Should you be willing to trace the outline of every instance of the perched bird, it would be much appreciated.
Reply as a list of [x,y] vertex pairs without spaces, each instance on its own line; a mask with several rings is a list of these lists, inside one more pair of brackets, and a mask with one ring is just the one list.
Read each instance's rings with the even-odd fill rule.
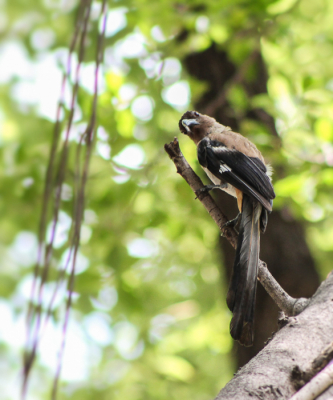
[[264,232],[267,225],[268,215],[272,210],[272,200],[276,197],[271,181],[271,167],[266,165],[262,155],[255,145],[246,138],[227,127],[219,123],[213,118],[194,111],[186,111],[179,122],[180,131],[190,137],[197,146],[198,161],[214,185],[205,186],[204,191],[218,188],[237,198],[239,213],[238,217],[226,224],[234,225],[240,220],[238,241],[232,275],[227,296],[227,304],[233,315],[230,326],[231,336],[245,346],[253,345],[253,335],[254,315],[258,270],[260,239],[260,231]]

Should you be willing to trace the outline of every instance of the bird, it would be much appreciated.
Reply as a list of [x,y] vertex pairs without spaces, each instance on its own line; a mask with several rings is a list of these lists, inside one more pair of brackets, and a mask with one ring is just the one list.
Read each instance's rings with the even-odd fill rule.
[[233,315],[230,324],[230,333],[232,337],[244,346],[252,346],[254,338],[254,316],[258,271],[260,243],[260,232],[265,233],[268,220],[268,214],[271,213],[275,194],[272,184],[272,168],[265,161],[261,153],[253,143],[241,134],[234,132],[230,128],[219,123],[213,118],[195,111],[185,111],[179,122],[179,130],[193,140],[197,147],[197,155],[199,163],[213,184],[205,186],[201,191],[208,191],[214,189],[221,189],[236,198],[239,211],[238,216],[224,225],[234,226],[239,222],[239,233],[237,243],[235,259],[227,296],[227,305]]

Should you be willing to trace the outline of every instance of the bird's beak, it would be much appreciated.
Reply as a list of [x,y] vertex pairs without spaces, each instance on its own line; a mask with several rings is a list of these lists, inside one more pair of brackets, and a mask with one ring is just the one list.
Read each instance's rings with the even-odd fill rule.
[[183,119],[182,122],[182,124],[185,128],[188,133],[190,132],[190,127],[194,125],[199,125],[199,121],[198,123],[195,119]]

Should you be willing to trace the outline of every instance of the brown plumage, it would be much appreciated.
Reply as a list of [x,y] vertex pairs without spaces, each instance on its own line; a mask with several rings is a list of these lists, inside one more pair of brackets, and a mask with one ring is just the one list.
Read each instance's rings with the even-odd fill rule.
[[194,111],[187,111],[179,122],[180,131],[189,136],[197,146],[199,162],[209,177],[215,185],[207,186],[208,190],[215,188],[220,188],[236,198],[241,217],[235,261],[227,298],[227,304],[233,315],[230,326],[230,331],[233,338],[245,346],[253,345],[253,335],[254,311],[258,271],[260,231],[265,232],[268,214],[272,209],[272,200],[275,196],[270,177],[270,168],[266,166],[263,156],[253,143],[238,133],[233,132],[230,128],[218,123],[215,119]]
[[[226,146],[231,149],[235,149],[251,157],[258,157],[264,163],[264,159],[260,152],[252,142],[240,134],[232,131],[230,127],[225,126],[217,122],[214,118],[198,113],[195,111],[186,111],[179,122],[179,127],[181,132],[188,135],[197,145],[205,136],[211,135],[212,140],[219,140],[225,143]],[[185,119],[191,119],[191,118],[196,120],[198,123],[193,130],[187,131],[182,122]],[[197,113],[198,117],[193,114]]]

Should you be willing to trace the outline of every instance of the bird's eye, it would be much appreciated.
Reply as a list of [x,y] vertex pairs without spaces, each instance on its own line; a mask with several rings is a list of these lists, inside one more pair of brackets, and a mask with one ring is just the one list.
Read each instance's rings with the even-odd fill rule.
[[194,116],[197,117],[199,117],[199,113],[198,112],[194,112]]

